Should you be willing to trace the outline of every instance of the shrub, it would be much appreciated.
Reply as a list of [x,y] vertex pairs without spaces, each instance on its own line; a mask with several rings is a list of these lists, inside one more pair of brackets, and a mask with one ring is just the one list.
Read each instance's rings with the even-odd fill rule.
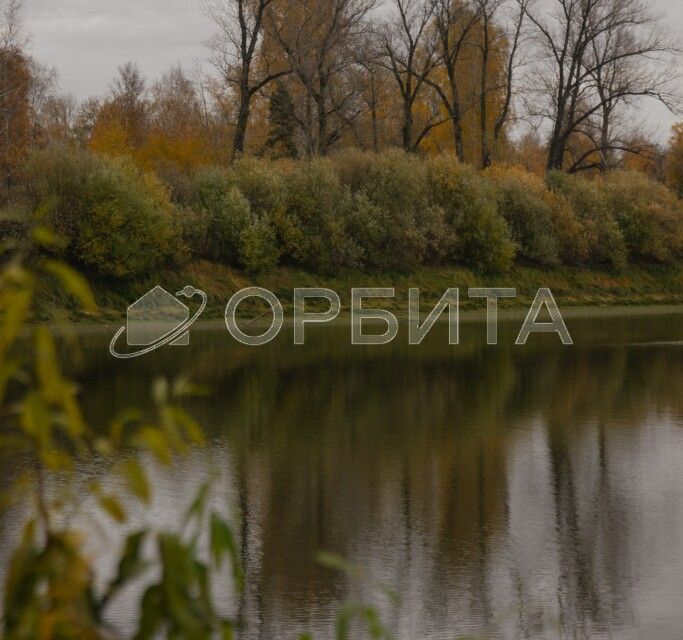
[[508,223],[521,255],[528,260],[546,265],[555,265],[561,261],[573,263],[586,261],[588,251],[582,226],[565,200],[548,190],[542,179],[518,166],[496,165],[488,169],[484,175],[496,185],[498,209]]
[[606,196],[609,207],[616,219],[625,238],[630,256],[635,259],[667,263],[673,262],[683,255],[683,209],[676,195],[665,186],[638,172],[613,172],[601,179],[599,183]]
[[252,210],[259,215],[272,218],[282,213],[284,209],[287,196],[286,175],[292,166],[285,162],[266,161],[248,157],[244,157],[236,162],[231,169],[230,174],[231,178],[250,203]]
[[528,260],[547,265],[553,265],[559,263],[559,245],[551,207],[544,197],[543,190],[539,190],[530,175],[513,167],[497,166],[488,170],[485,174],[496,186],[498,209],[508,223],[513,237],[518,247],[519,255]]
[[497,272],[505,271],[510,267],[515,255],[515,246],[508,225],[497,209],[495,190],[478,172],[468,165],[460,164],[453,156],[441,155],[426,160],[427,182],[433,202],[445,211],[446,221],[453,230],[456,238],[450,258],[482,271]]
[[160,266],[172,256],[179,247],[174,242],[174,210],[165,187],[154,176],[140,172],[128,158],[110,159],[62,145],[54,145],[42,150],[33,152],[27,164],[27,177],[37,203],[47,201],[54,202],[50,223],[66,242],[66,251],[71,259],[98,274],[107,277],[125,278],[145,273]]
[[608,265],[615,268],[623,268],[627,261],[627,251],[624,237],[613,215],[603,189],[596,182],[592,182],[582,177],[555,171],[548,174],[547,181],[549,188],[566,199],[582,225],[587,249],[588,259],[593,265]]
[[252,216],[250,204],[235,184],[231,173],[218,168],[208,168],[198,172],[194,178],[192,186],[191,206],[196,213],[196,221],[200,230],[204,237],[199,236],[196,240],[203,256],[216,261],[235,266],[239,264],[240,235],[249,224]]
[[346,152],[335,157],[335,167],[342,181],[354,193],[354,212],[351,232],[363,248],[365,265],[375,268],[406,271],[425,263],[440,263],[453,251],[455,235],[447,223],[444,209],[431,201],[428,187],[426,166],[423,161],[400,151],[391,151],[380,155],[360,152]]
[[273,221],[282,240],[287,257],[298,265],[318,271],[330,272],[340,268],[352,268],[361,265],[361,249],[349,234],[349,224],[353,202],[350,191],[341,184],[328,159],[315,159],[298,163],[295,169],[286,175],[287,192],[285,207],[281,215],[277,215]]
[[13,204],[0,209],[0,256],[5,248],[5,243],[20,240],[26,238],[30,220],[30,214],[23,207]]
[[254,216],[242,233],[240,237],[239,253],[241,266],[248,272],[255,273],[266,271],[277,266],[280,258],[280,252],[278,240],[274,228],[266,218]]

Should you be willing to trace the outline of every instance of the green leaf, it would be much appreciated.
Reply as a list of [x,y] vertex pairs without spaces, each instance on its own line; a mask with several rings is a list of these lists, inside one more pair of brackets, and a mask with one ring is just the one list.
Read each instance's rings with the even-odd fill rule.
[[164,620],[164,595],[161,585],[151,585],[145,592],[141,604],[141,614],[138,626],[138,630],[134,636],[134,640],[150,640],[156,638],[162,627]]
[[210,524],[210,545],[213,562],[220,569],[226,556],[230,558],[232,566],[232,574],[235,585],[238,591],[242,591],[244,587],[244,576],[240,556],[239,549],[231,528],[221,517],[212,512]]
[[42,326],[35,329],[35,364],[41,389],[47,397],[48,400],[55,403],[60,402],[65,395],[65,385],[59,365],[56,347],[52,336],[48,327]]
[[40,458],[48,470],[55,472],[66,471],[71,472],[74,467],[74,463],[72,457],[65,452],[57,449],[50,449],[41,452]]
[[127,539],[125,544],[123,553],[119,562],[116,577],[110,584],[106,593],[99,604],[99,609],[102,610],[111,600],[121,588],[125,586],[128,582],[142,573],[149,565],[142,559],[142,546],[147,532],[141,531],[130,535]]
[[117,447],[122,445],[126,427],[139,422],[143,419],[143,415],[141,411],[137,409],[129,409],[119,414],[111,423],[109,429],[110,437],[113,445]]
[[47,448],[51,447],[52,437],[50,426],[50,413],[48,408],[40,394],[36,392],[31,392],[26,396],[21,404],[20,413],[20,424],[25,433],[35,438],[39,441],[41,448]]
[[187,528],[192,521],[195,520],[200,521],[204,512],[210,488],[209,482],[202,484],[195,498],[186,513],[185,516],[183,528]]
[[316,554],[315,558],[317,563],[328,569],[345,573],[349,573],[355,568],[340,555],[328,552],[322,551]]
[[31,236],[34,243],[46,247],[56,246],[58,244],[59,240],[55,233],[47,227],[37,227],[32,230]]
[[234,624],[230,621],[223,621],[221,624],[221,640],[234,640]]
[[204,444],[205,440],[204,435],[199,425],[187,412],[180,408],[176,407],[167,407],[167,414],[183,431],[187,439],[194,444],[199,445]]

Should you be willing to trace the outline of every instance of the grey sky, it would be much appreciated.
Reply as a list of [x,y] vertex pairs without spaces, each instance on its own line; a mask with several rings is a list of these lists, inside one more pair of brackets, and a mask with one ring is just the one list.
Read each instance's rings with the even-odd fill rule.
[[[103,94],[109,85],[118,65],[128,60],[135,60],[148,78],[157,77],[178,61],[189,67],[198,59],[204,61],[207,55],[204,43],[212,32],[212,26],[201,10],[203,0],[25,0],[27,27],[31,37],[33,54],[42,61],[57,68],[61,89],[80,98]],[[652,0],[657,10],[665,15],[667,27],[680,37],[683,32],[683,2],[679,0]],[[648,103],[647,119],[656,127],[661,138],[665,138],[675,118],[661,105]]]

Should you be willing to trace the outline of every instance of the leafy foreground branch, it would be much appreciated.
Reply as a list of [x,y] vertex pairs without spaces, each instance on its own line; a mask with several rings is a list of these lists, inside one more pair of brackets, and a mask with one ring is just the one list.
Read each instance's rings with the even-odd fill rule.
[[[94,300],[86,281],[64,264],[40,257],[40,252],[54,247],[58,241],[44,228],[32,232],[32,248],[14,251],[14,256],[0,271],[0,455],[5,463],[25,469],[3,493],[3,509],[28,505],[27,520],[17,548],[13,551],[4,580],[0,637],[9,640],[64,639],[114,639],[124,637],[108,618],[109,608],[125,588],[139,580],[147,586],[139,606],[141,612],[133,638],[232,638],[237,627],[236,620],[219,614],[211,587],[219,580],[229,579],[237,591],[244,589],[244,574],[240,563],[239,543],[226,519],[207,507],[211,483],[205,483],[188,509],[179,531],[136,530],[126,537],[114,579],[99,589],[96,571],[84,550],[89,540],[73,523],[84,504],[94,504],[101,514],[122,531],[132,526],[125,504],[151,505],[152,489],[138,456],[146,456],[165,466],[204,441],[201,428],[178,403],[186,396],[203,392],[185,380],[156,382],[153,389],[154,409],[150,415],[132,409],[112,419],[103,436],[88,425],[79,405],[77,386],[63,375],[52,335],[47,327],[27,328],[35,295],[47,279],[54,279],[87,310],[94,311]],[[97,459],[103,468],[113,468],[123,489],[115,492],[95,481],[81,488],[75,471],[82,461]],[[365,621],[373,638],[391,637],[369,607],[344,608],[336,631],[339,638],[349,637],[349,621],[357,616]],[[208,552],[200,551],[199,539],[208,540]],[[130,452],[123,462],[114,453],[122,451]]]

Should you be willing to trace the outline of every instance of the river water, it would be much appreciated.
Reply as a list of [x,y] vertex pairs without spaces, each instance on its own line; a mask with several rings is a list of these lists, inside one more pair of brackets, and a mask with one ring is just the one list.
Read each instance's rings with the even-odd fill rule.
[[[153,378],[185,372],[212,389],[211,395],[191,400],[189,409],[207,429],[208,443],[166,470],[149,463],[156,493],[151,511],[136,515],[159,528],[176,526],[200,485],[213,472],[212,506],[229,514],[240,539],[248,589],[238,595],[227,582],[216,587],[222,610],[240,618],[243,638],[292,639],[305,632],[322,639],[334,637],[334,622],[345,602],[365,603],[376,607],[384,624],[400,639],[511,638],[591,638],[673,640],[683,637],[683,314],[568,319],[575,346],[561,346],[557,336],[532,336],[525,347],[513,346],[520,322],[501,323],[498,346],[486,346],[483,323],[463,324],[460,346],[448,346],[447,326],[437,326],[421,347],[409,346],[405,326],[395,342],[386,347],[350,347],[349,329],[336,325],[309,331],[306,347],[295,347],[286,332],[266,347],[239,347],[224,330],[194,330],[189,347],[168,347],[139,360],[116,361],[107,354],[109,334],[89,333],[80,338],[73,365],[88,417],[94,425],[107,422],[118,409],[147,403]],[[92,534],[89,550],[103,575],[110,573],[120,534],[85,508],[80,524]],[[112,622],[126,632],[135,627],[137,590],[125,591],[109,612]],[[0,531],[0,564],[5,562],[23,513],[17,509],[4,517]],[[315,555],[322,550],[342,555],[354,570],[338,573],[317,563]],[[84,479],[109,473],[94,463],[79,470]],[[356,626],[353,637],[364,637],[362,627]]]

